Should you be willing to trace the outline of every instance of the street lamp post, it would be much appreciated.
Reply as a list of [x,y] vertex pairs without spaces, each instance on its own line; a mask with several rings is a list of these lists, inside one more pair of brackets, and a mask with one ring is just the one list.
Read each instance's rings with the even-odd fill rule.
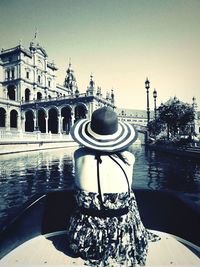
[[157,92],[155,88],[153,92],[154,102],[154,117],[156,122],[157,113],[156,115],[157,111],[156,108],[156,104]]
[[145,82],[145,86],[147,95],[147,125],[149,123],[150,119],[150,115],[149,100],[149,93],[150,83],[148,79],[148,77]]

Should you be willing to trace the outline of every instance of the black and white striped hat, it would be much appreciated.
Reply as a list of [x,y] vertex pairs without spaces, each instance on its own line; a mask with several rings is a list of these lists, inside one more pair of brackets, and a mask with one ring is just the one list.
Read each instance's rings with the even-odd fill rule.
[[71,134],[74,140],[80,144],[84,146],[95,150],[109,152],[113,152],[122,150],[127,147],[131,144],[136,141],[137,137],[137,132],[135,128],[131,125],[125,122],[119,122],[116,114],[111,108],[107,107],[103,107],[98,109],[93,112],[91,121],[87,119],[82,119],[78,121],[74,125],[71,130]]

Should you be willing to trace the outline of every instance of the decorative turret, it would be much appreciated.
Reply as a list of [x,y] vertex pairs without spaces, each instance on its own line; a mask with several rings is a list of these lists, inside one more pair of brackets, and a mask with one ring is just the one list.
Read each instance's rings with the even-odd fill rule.
[[101,87],[98,86],[97,89],[96,96],[101,97]]
[[47,59],[48,56],[45,50],[40,44],[38,40],[38,31],[36,27],[34,37],[30,43],[30,44],[29,48],[32,53],[37,52],[35,51],[40,50]]
[[34,36],[31,42],[30,43],[30,48],[29,46],[30,51],[34,51],[35,50],[38,45],[39,47],[38,36],[38,31],[36,27],[35,30]]
[[114,104],[115,104],[115,101],[114,96],[115,98],[114,94],[114,90],[112,88],[111,93],[111,103]]
[[110,99],[110,95],[108,91],[106,94],[106,100],[109,101]]
[[78,87],[76,87],[75,94],[76,97],[79,97],[80,93],[78,89]]
[[76,91],[76,94],[78,89],[77,85],[76,80],[74,73],[74,71],[71,66],[71,62],[70,61],[69,66],[66,72],[67,73],[65,78],[64,85],[65,88],[66,86],[67,90],[68,88],[72,96]]
[[86,94],[92,96],[90,95],[94,95],[95,91],[95,83],[93,79],[93,75],[91,73],[90,78],[89,86],[88,86]]

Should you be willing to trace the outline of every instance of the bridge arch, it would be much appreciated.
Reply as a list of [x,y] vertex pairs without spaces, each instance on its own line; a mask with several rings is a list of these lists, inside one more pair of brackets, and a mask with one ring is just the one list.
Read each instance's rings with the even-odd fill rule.
[[143,125],[137,124],[130,123],[132,124],[130,125],[133,125],[136,129],[138,133],[138,138],[141,142],[141,144],[145,144],[145,142],[147,134],[147,127]]

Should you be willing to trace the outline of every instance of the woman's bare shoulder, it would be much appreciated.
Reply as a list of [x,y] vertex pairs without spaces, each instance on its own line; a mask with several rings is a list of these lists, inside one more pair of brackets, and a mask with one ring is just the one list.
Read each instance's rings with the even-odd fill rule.
[[124,157],[127,158],[127,159],[130,164],[134,164],[135,160],[135,158],[134,154],[128,151],[124,151],[123,154]]

